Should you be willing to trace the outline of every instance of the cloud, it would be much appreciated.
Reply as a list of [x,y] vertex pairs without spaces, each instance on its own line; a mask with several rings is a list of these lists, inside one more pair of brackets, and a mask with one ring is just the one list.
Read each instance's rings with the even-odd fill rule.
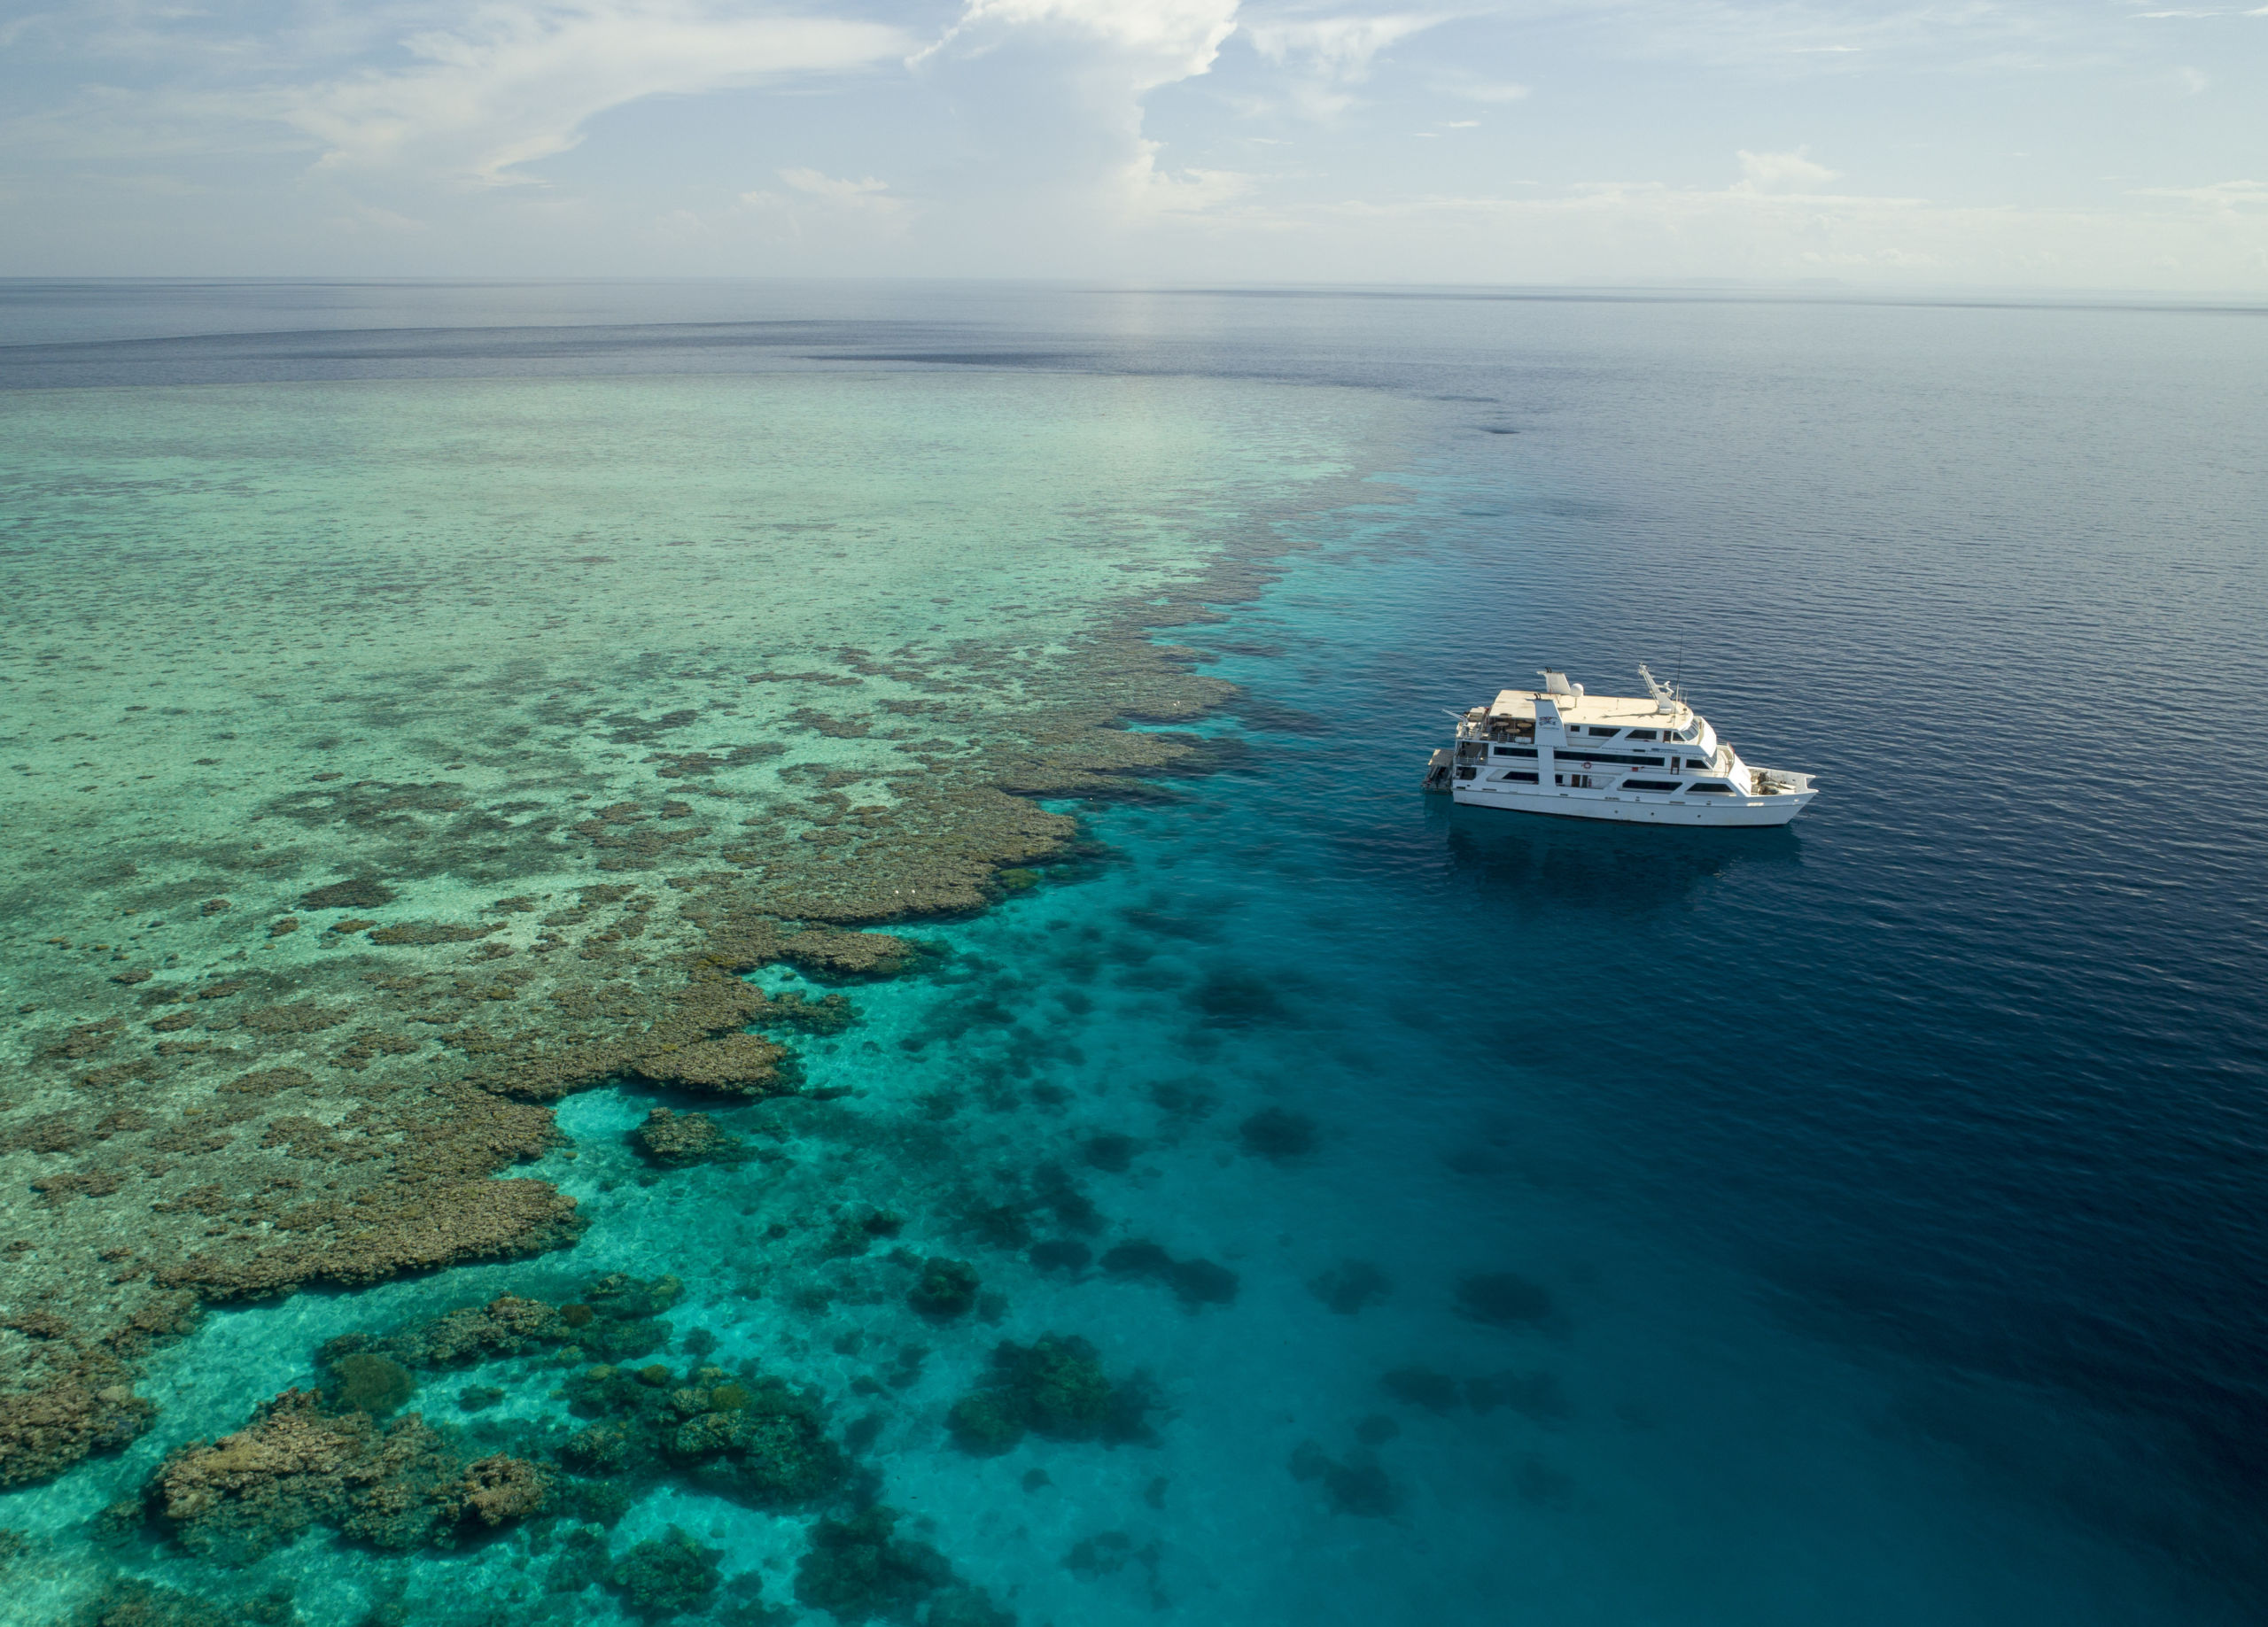
[[[793,167],[779,170],[779,178],[793,190],[843,211],[879,219],[896,220],[906,208],[903,200],[889,195],[889,183],[873,177],[856,179],[832,177],[810,167]],[[746,202],[765,195],[743,195]]]
[[1333,120],[1357,103],[1346,88],[1366,81],[1379,56],[1396,43],[1449,20],[1446,16],[1411,13],[1278,19],[1245,22],[1243,31],[1262,59],[1292,72],[1289,104],[1301,114],[1320,123]]
[[1526,98],[1531,93],[1530,86],[1516,82],[1463,80],[1455,80],[1442,85],[1444,92],[1464,99],[1487,104],[1504,104]]
[[828,18],[734,14],[685,0],[489,0],[451,26],[415,32],[399,42],[411,66],[372,70],[253,99],[275,117],[323,145],[322,167],[340,172],[408,166],[489,185],[526,181],[517,168],[573,148],[588,120],[611,108],[652,96],[704,92],[804,76],[849,72],[903,57],[911,43],[900,31],[880,24]]
[[1149,216],[1194,215],[1217,208],[1253,190],[1254,178],[1239,172],[1205,168],[1192,168],[1172,173],[1161,168],[1156,159],[1162,144],[1146,139],[1122,177],[1132,213]]
[[984,50],[1005,32],[1068,35],[1099,43],[1125,66],[1135,94],[1208,73],[1236,25],[1238,0],[968,0],[960,18],[942,38],[911,58],[916,65],[956,47],[965,50]]
[[2243,207],[2268,207],[2268,183],[2249,179],[2231,181],[2188,188],[2152,188],[2133,190],[2132,196],[2171,198],[2200,205],[2218,212],[2232,213]]
[[1743,149],[1737,153],[1743,177],[1732,190],[1743,193],[1814,193],[1824,183],[1837,178],[1838,173],[1807,159],[1807,149],[1800,148],[1791,152],[1752,152]]
[[1358,82],[1367,78],[1376,56],[1397,42],[1449,20],[1446,17],[1405,14],[1353,16],[1247,23],[1244,30],[1262,57],[1277,64],[1303,62],[1320,76],[1340,82]]

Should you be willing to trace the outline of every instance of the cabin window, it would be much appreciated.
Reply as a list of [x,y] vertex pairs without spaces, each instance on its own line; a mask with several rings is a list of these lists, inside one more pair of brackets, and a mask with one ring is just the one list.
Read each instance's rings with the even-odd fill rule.
[[1659,756],[1637,754],[1603,752],[1582,747],[1572,747],[1559,749],[1557,754],[1560,759],[1597,763],[1614,763],[1645,767],[1662,768],[1665,761]]
[[1534,784],[1538,782],[1538,772],[1533,771],[1505,771],[1492,776],[1496,780]]
[[1636,791],[1660,792],[1674,792],[1678,789],[1678,782],[1630,779],[1623,781],[1623,788]]
[[1499,746],[1493,748],[1495,755],[1533,759],[1536,757],[1537,752],[1534,748],[1526,748]]
[[1633,741],[1651,741],[1657,739],[1657,731],[1651,729],[1634,729],[1629,732],[1627,738]]
[[1590,726],[1588,731],[1588,734],[1595,738],[1613,738],[1619,731],[1614,727]]
[[1697,782],[1687,787],[1689,792],[1709,794],[1731,794],[1734,788],[1728,785],[1719,782]]

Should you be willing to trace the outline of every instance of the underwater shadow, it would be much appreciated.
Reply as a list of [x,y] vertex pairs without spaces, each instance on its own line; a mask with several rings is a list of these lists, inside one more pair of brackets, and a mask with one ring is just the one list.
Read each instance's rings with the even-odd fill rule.
[[1437,803],[1428,810],[1428,825],[1439,825],[1452,879],[1518,909],[1566,907],[1627,914],[1651,913],[1687,899],[1703,883],[1744,872],[1791,870],[1802,864],[1802,841],[1791,827],[1755,830],[1700,830],[1627,825]]

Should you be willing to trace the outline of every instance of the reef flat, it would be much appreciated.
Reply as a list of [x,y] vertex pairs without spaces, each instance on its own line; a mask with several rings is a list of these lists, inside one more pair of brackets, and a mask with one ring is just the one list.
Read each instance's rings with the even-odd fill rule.
[[[1188,762],[1203,742],[1158,725],[1196,717],[1225,690],[1155,633],[1251,590],[1298,514],[1348,500],[1363,462],[1327,391],[1252,393],[1191,382],[865,376],[69,391],[0,407],[20,454],[8,503],[0,729],[10,863],[0,892],[10,1011],[0,1101],[0,1486],[37,1483],[139,1437],[156,1409],[136,1388],[150,1357],[211,1308],[570,1247],[590,1217],[553,1181],[512,1169],[569,1148],[552,1104],[602,1084],[649,1090],[683,1110],[647,1137],[663,1160],[699,1161],[728,1136],[692,1130],[700,1102],[734,1108],[798,1091],[797,1036],[851,1021],[839,987],[906,972],[918,946],[870,927],[976,910],[1077,849],[1077,821],[1038,798],[1143,795],[1143,774]],[[314,1430],[341,1461],[377,1448],[281,1398],[260,1429]],[[766,968],[817,981],[765,992]]]

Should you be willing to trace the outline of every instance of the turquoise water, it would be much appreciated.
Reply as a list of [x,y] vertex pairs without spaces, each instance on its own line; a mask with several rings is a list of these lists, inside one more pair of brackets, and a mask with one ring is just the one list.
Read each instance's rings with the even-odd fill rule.
[[[952,546],[869,555],[872,575],[801,569],[778,609],[711,588],[730,607],[674,645],[664,630],[680,590],[647,568],[520,587],[467,624],[505,637],[523,607],[732,667],[733,702],[695,671],[659,681],[588,635],[529,694],[569,671],[649,704],[756,706],[739,698],[753,656],[827,662],[870,605],[953,598],[947,648],[894,628],[910,674],[982,686],[1015,649],[1029,680],[1076,690],[1082,655],[1141,601],[1208,592],[1222,619],[1181,623],[1171,670],[1228,682],[1164,776],[1047,800],[1077,839],[979,910],[887,928],[927,947],[913,972],[840,985],[774,965],[764,987],[848,994],[851,1027],[793,1040],[803,1094],[740,1106],[617,1082],[567,1098],[568,1140],[511,1173],[556,1183],[588,1223],[573,1249],[211,1314],[146,1360],[150,1432],[0,1503],[29,1621],[59,1618],[117,1571],[221,1599],[293,1588],[303,1620],[611,1619],[628,1588],[560,1569],[565,1518],[454,1549],[388,1554],[318,1530],[246,1569],[184,1553],[163,1524],[103,1528],[103,1512],[189,1439],[240,1427],[255,1400],[319,1377],[327,1339],[382,1330],[508,1290],[566,1304],[610,1271],[682,1282],[662,1357],[754,1364],[821,1391],[863,1472],[834,1511],[877,1497],[997,1608],[1026,1622],[2139,1622],[2249,1619],[2262,1599],[2259,1180],[2261,788],[2228,720],[2258,686],[2257,469],[2245,426],[2262,403],[2256,321],[2166,313],[1036,299],[1014,314],[928,293],[890,310],[813,309],[825,341],[800,332],[785,421],[812,445],[856,444],[884,387],[903,414],[878,441],[954,426],[930,483],[958,476]],[[1596,690],[1680,662],[1698,704],[1748,755],[1820,773],[1826,794],[1783,833],[1626,833],[1454,810],[1414,788],[1440,712],[1559,663]],[[956,1442],[954,1402],[981,1383],[997,1342],[1076,1334],[1108,1375],[1147,1375],[1146,1428],[1119,1443],[1029,1436],[998,1456]],[[714,336],[455,342],[454,366],[515,375],[534,446],[656,393],[714,422],[700,385],[653,383]],[[718,1621],[791,1618],[817,1507],[781,1513],[660,1480],[607,1531],[612,1554],[677,1528],[711,1549],[722,1584],[684,1614]],[[571,1372],[551,1352],[419,1375],[412,1406],[489,1445],[555,1456]],[[608,708],[552,727],[547,795],[631,798],[653,791]],[[757,818],[787,766],[862,768],[874,739],[796,727],[786,701],[742,722],[781,747],[710,799]],[[656,1103],[711,1114],[758,1151],[739,1164],[657,1169],[625,1139]],[[1122,439],[1130,400],[1168,452],[1100,488],[1060,436],[1067,401]],[[470,540],[453,557],[500,579],[490,484],[471,478],[421,501]],[[796,515],[882,526],[912,500],[840,472],[796,493]],[[966,1259],[983,1298],[941,1321],[906,1302],[920,1258]],[[983,575],[992,538],[1055,494],[1029,531],[1046,600]],[[491,675],[447,690],[454,741],[524,702]],[[1029,739],[1018,707],[990,693],[954,721],[973,753]],[[669,291],[679,321],[779,314],[724,307],[793,296]],[[272,413],[270,384],[144,386],[135,410],[229,389]],[[538,534],[571,537],[587,500],[515,499]],[[393,533],[402,487],[359,487],[350,523]],[[410,649],[447,642],[461,612],[449,594],[419,608]],[[371,735],[353,772],[392,774],[417,729]],[[431,373],[435,311],[418,338],[351,346]],[[179,352],[101,363],[221,371],[271,364]],[[897,1606],[912,1619],[985,1619],[950,1588]],[[442,863],[419,913],[493,891]],[[510,870],[560,891],[589,879],[584,855]],[[730,534],[718,503],[670,527],[706,548]],[[115,500],[146,535],[185,523],[141,493]],[[638,290],[579,315],[634,336]],[[349,864],[366,828],[324,827],[315,858]],[[75,416],[27,387],[12,409],[43,426]],[[298,339],[300,370],[336,370],[338,340]],[[698,488],[714,461],[695,447],[660,485]],[[504,385],[472,380],[450,401],[469,422]],[[1018,636],[1007,608],[1048,608],[1044,640]]]

